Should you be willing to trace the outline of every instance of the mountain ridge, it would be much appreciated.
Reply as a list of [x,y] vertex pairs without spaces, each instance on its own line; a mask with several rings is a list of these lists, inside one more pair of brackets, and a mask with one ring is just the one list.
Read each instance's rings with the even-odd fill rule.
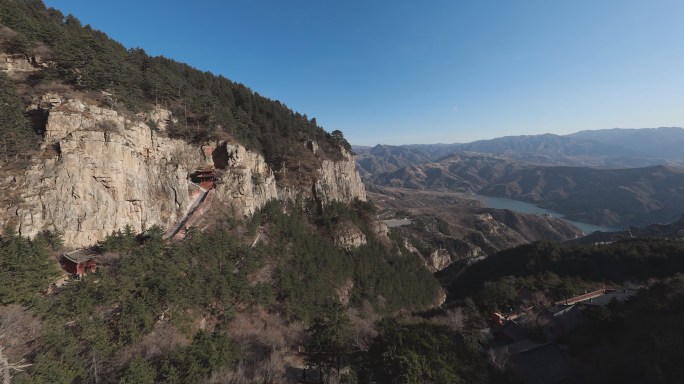
[[[440,144],[414,144],[391,146],[379,144],[373,147],[354,147],[362,167],[369,156],[381,157],[381,150],[408,159],[413,158],[434,161],[449,155],[459,153],[478,153],[542,165],[553,165],[584,166],[614,168],[640,167],[660,164],[684,166],[684,154],[680,149],[684,143],[684,129],[677,127],[662,127],[658,128],[623,129],[610,129],[582,131],[566,135],[551,134],[507,136],[486,140],[480,140],[468,143]],[[392,161],[383,162],[376,159],[376,169],[392,170]],[[404,165],[417,164],[415,161]]]

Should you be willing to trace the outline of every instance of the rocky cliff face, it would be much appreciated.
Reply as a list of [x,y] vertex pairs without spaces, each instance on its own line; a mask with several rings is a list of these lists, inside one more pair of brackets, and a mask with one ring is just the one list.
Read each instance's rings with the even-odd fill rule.
[[46,66],[47,66],[47,63],[41,62],[40,58],[27,56],[22,54],[11,54],[0,52],[0,71],[6,73],[9,77],[16,78],[21,76],[24,74],[37,71]]
[[323,160],[321,167],[318,172],[318,176],[314,186],[314,194],[317,199],[324,203],[335,201],[350,202],[355,199],[366,201],[366,194],[365,189],[358,172],[353,158],[350,154],[343,150],[344,160],[336,162],[328,160]]
[[[13,225],[22,235],[33,236],[45,229],[64,232],[64,241],[70,246],[87,246],[99,241],[112,232],[130,226],[133,231],[142,231],[154,225],[168,228],[181,221],[196,202],[196,196],[189,195],[189,177],[195,170],[215,167],[217,180],[212,199],[228,205],[236,216],[250,215],[268,201],[278,197],[279,190],[272,172],[262,156],[236,144],[221,143],[200,147],[160,135],[171,116],[169,112],[158,108],[145,115],[129,116],[76,99],[68,99],[56,94],[47,94],[35,100],[31,108],[47,115],[42,155],[32,160],[27,169],[5,173],[0,186],[11,198],[0,216],[0,225]],[[299,193],[310,194],[314,190],[316,196],[326,202],[333,200],[349,201],[355,198],[365,199],[365,191],[351,159],[348,155],[347,160],[340,162],[324,161],[314,184],[306,191],[288,191],[287,196],[293,197]]]
[[440,271],[444,269],[449,266],[452,262],[451,256],[447,250],[443,249],[439,249],[432,252],[425,260],[426,265],[431,271],[435,272]]
[[15,216],[2,218],[9,223],[16,222],[18,230],[22,235],[33,236],[45,229],[63,231],[66,244],[73,246],[91,245],[111,232],[130,226],[134,231],[141,231],[154,225],[167,226],[181,218],[189,206],[187,174],[203,162],[199,150],[181,141],[160,137],[143,122],[120,114],[115,111],[87,104],[79,100],[63,100],[57,94],[42,98],[37,108],[46,108],[48,115],[45,131],[45,157],[35,160],[25,173],[13,177],[7,187],[20,189],[20,198],[16,207],[10,207],[9,213]]
[[237,216],[251,215],[270,200],[278,198],[278,190],[273,173],[262,156],[241,146],[223,143],[212,151],[212,156],[214,163],[219,171],[220,182],[216,185],[216,194],[224,202],[228,204]]

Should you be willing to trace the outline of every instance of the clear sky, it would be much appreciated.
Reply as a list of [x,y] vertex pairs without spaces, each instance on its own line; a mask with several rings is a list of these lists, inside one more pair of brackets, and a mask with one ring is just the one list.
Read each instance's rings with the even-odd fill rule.
[[72,15],[129,47],[141,47],[150,55],[162,55],[237,81],[267,97],[280,100],[293,109],[314,118],[327,130],[341,129],[350,142],[357,145],[466,142],[507,135],[550,133],[564,134],[586,129],[684,126],[684,0],[432,0],[428,1],[328,0],[163,0],[110,1],[80,0],[45,0],[45,4]]

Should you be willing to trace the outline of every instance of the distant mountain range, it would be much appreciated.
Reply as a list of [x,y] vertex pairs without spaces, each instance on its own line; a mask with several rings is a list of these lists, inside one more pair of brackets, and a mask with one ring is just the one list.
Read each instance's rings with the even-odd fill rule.
[[514,136],[463,144],[453,144],[359,147],[355,148],[359,168],[367,183],[381,186],[474,193],[522,200],[565,214],[568,219],[610,226],[640,225],[671,222],[684,213],[684,167],[684,128],[657,128],[652,129],[584,131],[565,136],[552,135]]
[[358,155],[359,165],[368,172],[391,171],[404,166],[433,161],[457,153],[477,153],[542,165],[561,165],[612,168],[631,168],[658,165],[673,165],[684,166],[684,129],[676,127],[662,127],[660,128],[628,129],[610,129],[578,132],[570,135],[559,135],[551,134],[503,137],[489,140],[482,140],[469,143],[405,145],[399,146],[378,145],[374,147],[352,147]]

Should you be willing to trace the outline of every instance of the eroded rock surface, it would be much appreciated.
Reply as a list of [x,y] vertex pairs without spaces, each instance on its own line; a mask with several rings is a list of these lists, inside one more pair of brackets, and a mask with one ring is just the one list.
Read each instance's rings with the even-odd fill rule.
[[350,202],[355,199],[366,201],[366,194],[365,189],[358,172],[353,158],[348,152],[343,152],[345,160],[336,162],[328,160],[324,160],[318,172],[318,177],[314,186],[315,197],[324,203],[328,203],[334,201]]
[[367,243],[367,240],[365,234],[351,222],[341,222],[334,226],[332,235],[334,244],[338,247],[348,250],[356,248]]
[[16,197],[4,199],[8,204],[0,214],[0,225],[12,225],[21,235],[34,236],[44,230],[63,232],[65,243],[74,247],[91,245],[117,230],[122,230],[127,226],[137,233],[156,224],[167,229],[180,222],[189,211],[195,200],[188,192],[190,185],[189,176],[198,169],[215,168],[217,179],[211,200],[226,204],[237,218],[249,215],[277,196],[292,199],[301,194],[309,196],[313,193],[324,203],[336,200],[348,202],[356,198],[365,200],[365,191],[350,155],[340,162],[324,160],[315,177],[314,185],[300,191],[277,186],[273,173],[262,156],[239,145],[221,142],[201,147],[166,137],[164,129],[173,118],[170,112],[157,107],[147,113],[131,116],[78,99],[68,99],[53,92],[37,98],[29,109],[46,114],[43,153],[27,167],[2,178],[0,185],[7,194]]
[[57,155],[35,160],[25,173],[14,178],[14,186],[21,189],[21,198],[15,212],[18,230],[22,235],[33,236],[45,229],[63,232],[65,242],[72,246],[90,245],[114,231],[130,226],[132,230],[139,232],[154,225],[168,226],[184,214],[190,203],[187,180],[188,173],[199,166],[203,160],[198,149],[182,141],[161,137],[143,123],[122,115],[115,111],[90,105],[78,100],[63,101],[53,96],[45,130],[45,146],[57,148]]

